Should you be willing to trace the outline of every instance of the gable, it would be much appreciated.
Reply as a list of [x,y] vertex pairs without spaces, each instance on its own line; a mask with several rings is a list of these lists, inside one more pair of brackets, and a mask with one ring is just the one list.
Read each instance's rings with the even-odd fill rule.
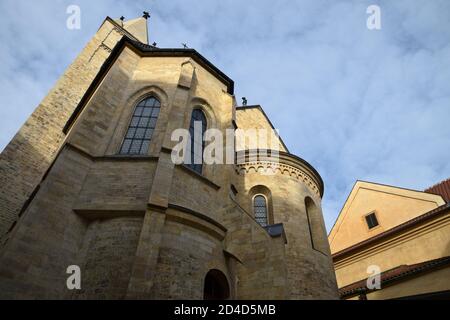
[[[331,250],[333,254],[401,224],[427,212],[445,203],[441,196],[430,194],[424,192],[362,181],[357,181],[342,209],[336,222],[329,235],[329,239]],[[374,212],[379,225],[369,229],[366,219],[366,215]]]
[[[236,123],[239,129],[247,130],[250,129],[265,129],[274,131],[274,127],[262,109],[258,104],[254,106],[248,106],[240,107],[236,108]],[[282,137],[277,137],[278,141],[279,151],[289,152],[281,138]],[[246,145],[236,145],[236,150],[240,150],[249,149],[249,147],[246,143]],[[258,148],[263,149],[269,149],[271,148],[264,145],[258,144]]]
[[127,21],[123,24],[123,28],[136,37],[136,39],[145,44],[148,44],[148,34],[147,21],[145,18],[141,17],[139,18]]

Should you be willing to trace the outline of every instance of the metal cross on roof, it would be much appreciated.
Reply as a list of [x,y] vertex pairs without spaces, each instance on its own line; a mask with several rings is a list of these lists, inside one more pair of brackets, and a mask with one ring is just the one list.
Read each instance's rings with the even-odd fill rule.
[[143,11],[143,16],[146,20],[147,19],[150,17],[150,13],[146,11]]

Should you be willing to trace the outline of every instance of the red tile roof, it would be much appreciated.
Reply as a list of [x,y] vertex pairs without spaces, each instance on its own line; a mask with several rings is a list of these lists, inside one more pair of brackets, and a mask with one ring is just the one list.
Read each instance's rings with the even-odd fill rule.
[[[381,286],[389,284],[395,282],[403,280],[407,277],[418,274],[441,267],[445,266],[450,265],[450,256],[446,256],[448,257],[444,257],[423,262],[411,265],[401,265],[395,268],[386,271],[381,273]],[[369,289],[366,287],[367,279],[363,279],[346,286],[339,289],[339,293],[342,298],[353,296],[362,293],[366,293],[377,289]]]
[[423,191],[429,193],[441,195],[443,199],[447,202],[450,202],[450,178],[448,179],[443,181]]

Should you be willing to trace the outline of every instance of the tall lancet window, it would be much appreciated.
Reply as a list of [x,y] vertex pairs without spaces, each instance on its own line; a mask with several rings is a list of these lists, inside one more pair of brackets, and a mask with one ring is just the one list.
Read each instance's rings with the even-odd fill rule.
[[199,109],[194,109],[192,113],[189,131],[190,135],[190,143],[187,147],[187,155],[190,156],[190,161],[186,161],[186,165],[195,171],[201,174],[202,170],[204,144],[204,134],[207,128],[207,123],[206,118],[203,112]]
[[120,154],[128,154],[132,155],[141,154],[147,154],[151,138],[156,125],[157,120],[160,110],[160,101],[153,97],[148,97],[140,102],[135,109],[121,148]]
[[267,203],[266,198],[262,195],[256,195],[253,199],[253,204],[255,220],[262,226],[267,226],[268,222],[267,207]]

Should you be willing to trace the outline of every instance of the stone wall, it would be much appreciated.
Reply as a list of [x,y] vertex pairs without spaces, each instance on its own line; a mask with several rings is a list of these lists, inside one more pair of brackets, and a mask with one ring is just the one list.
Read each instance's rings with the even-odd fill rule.
[[222,242],[218,239],[193,227],[180,223],[170,221],[166,221],[164,228],[162,242],[159,251],[159,257],[156,269],[157,276],[152,292],[151,298],[158,299],[203,299],[204,278],[208,271],[212,269],[217,269],[222,271],[226,276],[228,272],[224,258]]
[[273,149],[288,152],[281,140],[277,138],[276,133],[260,106],[239,107],[236,111],[236,121],[238,128],[243,130],[264,129],[260,132],[267,130],[267,134],[261,134],[256,141],[245,140],[244,136],[236,141],[236,150],[238,151],[256,148],[251,144],[253,143],[257,144],[257,148],[262,149]]
[[236,294],[236,299],[284,299],[288,298],[287,281],[287,272],[285,262],[285,239],[281,236],[276,238],[272,238],[265,229],[258,224],[249,213],[244,210],[236,203],[229,206],[224,212],[226,224],[228,228],[227,236],[225,240],[225,250],[231,257],[230,262],[233,266]]
[[128,158],[120,159],[107,159],[97,160],[90,170],[85,179],[83,187],[79,194],[73,209],[79,213],[94,214],[101,214],[104,210],[104,214],[108,214],[108,212],[119,211],[131,213],[139,213],[143,214],[145,212],[156,164],[155,159],[142,159],[138,161]]
[[110,219],[96,220],[90,223],[87,230],[84,241],[85,251],[84,263],[80,265],[82,272],[82,279],[81,290],[73,292],[70,298],[81,299],[124,299],[126,295],[127,290],[143,220],[143,217],[119,217]]
[[[287,284],[288,290],[287,297],[291,299],[332,299],[337,298],[337,286],[329,249],[325,252],[321,252],[315,249],[311,241],[314,231],[318,232],[314,237],[322,237],[326,240],[325,228],[320,207],[321,199],[317,191],[318,187],[311,187],[304,183],[300,176],[292,175],[288,172],[277,170],[275,174],[263,174],[269,164],[265,163],[257,170],[258,166],[250,164],[240,166],[240,175],[242,179],[238,185],[238,200],[244,209],[253,213],[252,198],[249,193],[255,186],[263,186],[271,190],[274,223],[283,223],[287,238],[285,262],[287,270]],[[309,224],[304,201],[308,197],[313,200],[318,209],[318,218],[321,226],[311,231]],[[302,169],[306,173],[307,169],[298,165],[297,169]]]
[[77,255],[82,245],[88,221],[73,212],[72,208],[82,187],[84,179],[92,163],[91,159],[81,155],[69,148],[65,148],[62,152],[53,166],[51,172],[41,184],[38,192],[18,221],[0,251],[0,297],[11,299],[49,299],[61,298],[66,292],[66,267],[77,263]]
[[122,36],[122,32],[106,19],[99,30],[61,77],[10,142],[0,155],[0,237],[5,234],[15,220],[23,205],[38,184],[62,145],[65,135],[62,130],[67,121],[74,111],[86,91],[110,53],[112,49]]

